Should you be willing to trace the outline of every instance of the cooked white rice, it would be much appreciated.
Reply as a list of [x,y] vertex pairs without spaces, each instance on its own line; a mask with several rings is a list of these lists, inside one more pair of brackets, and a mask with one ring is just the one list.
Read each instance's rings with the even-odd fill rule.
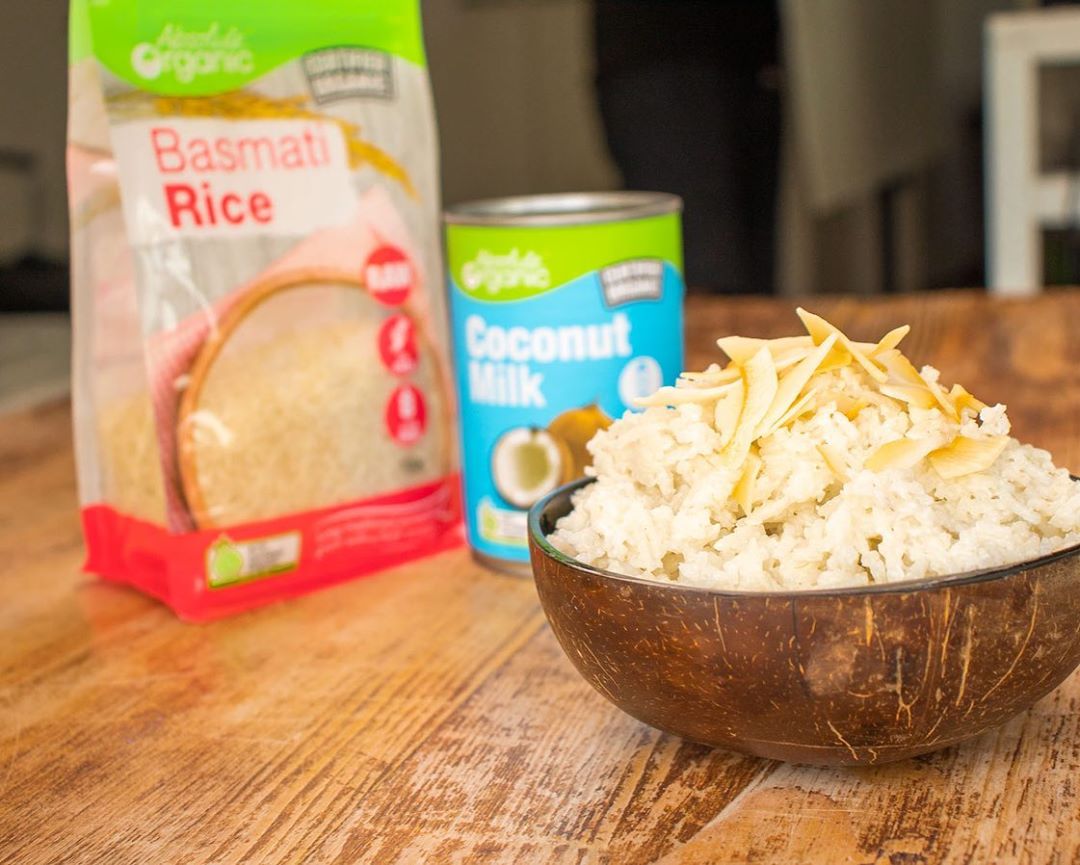
[[[877,396],[871,378],[855,364],[818,375],[824,392],[838,392],[858,398],[873,392],[877,400],[850,419],[831,401],[757,441],[761,465],[748,514],[732,497],[743,468],[725,463],[711,404],[693,403],[629,413],[591,441],[596,481],[574,495],[572,512],[560,520],[550,539],[556,547],[579,560],[619,573],[722,589],[747,590],[811,589],[915,579],[1011,564],[1080,543],[1080,487],[1063,468],[1055,468],[1047,452],[1011,439],[989,468],[946,481],[925,458],[912,468],[873,472],[862,464],[881,445],[900,438],[931,439],[942,447],[959,434],[975,439],[1008,434],[1010,425],[1003,405],[963,412],[959,426],[937,409],[921,409]],[[839,475],[821,453],[821,445],[845,463]]]

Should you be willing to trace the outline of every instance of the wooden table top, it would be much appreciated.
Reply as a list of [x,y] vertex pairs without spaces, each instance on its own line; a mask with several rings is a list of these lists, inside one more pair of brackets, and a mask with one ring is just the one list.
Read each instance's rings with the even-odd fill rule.
[[[490,573],[460,550],[208,626],[187,625],[139,594],[82,575],[68,409],[58,405],[0,418],[0,864],[50,863],[388,863],[1080,862],[1080,673],[1021,717],[975,741],[902,764],[848,771],[796,767],[705,748],[655,731],[619,712],[579,678],[550,633],[529,580]],[[859,338],[874,338],[900,322],[914,326],[905,351],[984,397],[1008,403],[1016,436],[1050,449],[1058,463],[1080,471],[1080,291],[1060,291],[1029,301],[992,301],[970,292],[867,301],[817,299],[808,304]],[[692,299],[687,310],[691,365],[715,358],[711,338],[726,333],[777,335],[796,331],[790,301]]]

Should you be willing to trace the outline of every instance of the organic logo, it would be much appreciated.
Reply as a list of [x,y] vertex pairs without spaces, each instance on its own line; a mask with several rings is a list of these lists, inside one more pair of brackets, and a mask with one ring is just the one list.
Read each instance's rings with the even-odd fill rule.
[[134,45],[131,57],[132,66],[140,77],[151,80],[156,78],[160,75],[162,68],[162,62],[153,44],[145,42]]
[[242,576],[245,562],[243,554],[227,537],[221,536],[210,548],[208,558],[208,566],[211,584],[222,584],[234,582]]
[[155,40],[137,43],[132,49],[130,60],[133,69],[138,76],[147,80],[153,80],[165,75],[171,75],[176,81],[186,84],[200,76],[222,74],[247,75],[254,71],[254,55],[247,46],[242,32],[235,27],[224,28],[219,22],[213,22],[204,30],[189,30],[175,23],[167,23]]
[[489,501],[485,499],[482,502],[479,509],[480,531],[481,536],[486,539],[492,540],[497,538],[499,533],[499,522],[498,517]]
[[474,259],[465,263],[461,269],[462,284],[467,291],[474,293],[483,291],[490,295],[496,295],[505,290],[512,289],[543,290],[550,287],[550,274],[540,255],[532,250],[523,254],[516,248],[505,254],[497,254],[481,249]]

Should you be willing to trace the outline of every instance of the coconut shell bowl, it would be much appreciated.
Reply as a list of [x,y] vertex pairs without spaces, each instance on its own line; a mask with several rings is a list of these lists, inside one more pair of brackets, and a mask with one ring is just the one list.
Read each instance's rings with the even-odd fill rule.
[[1080,662],[1080,545],[1010,567],[886,585],[797,592],[732,592],[684,586],[619,575],[572,560],[546,541],[559,519],[571,510],[571,495],[590,479],[560,488],[536,504],[528,517],[531,560],[540,601],[559,643],[582,676],[620,709],[652,726],[689,740],[772,759],[819,765],[871,765],[904,759],[975,737],[1021,713],[1067,678]]

